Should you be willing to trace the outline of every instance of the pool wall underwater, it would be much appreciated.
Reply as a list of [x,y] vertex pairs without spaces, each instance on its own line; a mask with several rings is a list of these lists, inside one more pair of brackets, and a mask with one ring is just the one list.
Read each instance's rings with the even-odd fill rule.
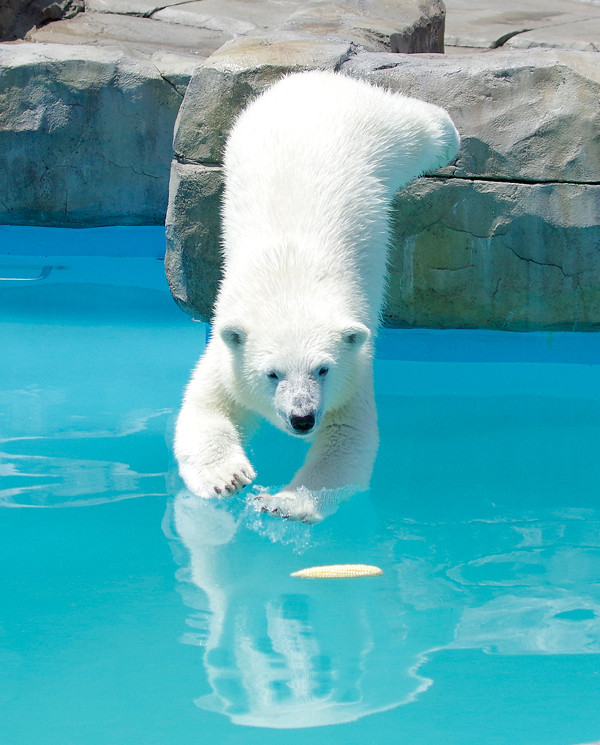
[[[600,740],[600,533],[598,436],[600,432],[600,337],[592,333],[383,330],[375,365],[381,444],[372,484],[319,525],[291,524],[254,511],[252,494],[284,483],[304,453],[303,444],[264,426],[250,443],[259,484],[232,500],[206,501],[191,498],[178,478],[171,449],[173,422],[190,372],[205,343],[207,328],[178,310],[164,279],[164,228],[51,229],[0,226],[0,551],[0,741],[15,745],[149,745],[208,742],[358,745],[375,739],[387,744],[582,745]],[[298,580],[289,573],[314,564],[371,563],[384,569],[383,577],[336,581]]]

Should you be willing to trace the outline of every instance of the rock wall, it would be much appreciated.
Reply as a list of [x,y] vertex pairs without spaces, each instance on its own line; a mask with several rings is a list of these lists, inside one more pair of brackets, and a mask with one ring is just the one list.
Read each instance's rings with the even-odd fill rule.
[[433,177],[421,179],[398,195],[393,212],[389,299],[384,321],[389,325],[474,327],[512,329],[592,329],[600,327],[600,67],[597,55],[572,51],[506,51],[455,58],[397,60],[395,65],[377,55],[363,55],[348,62],[344,70],[383,85],[436,102],[449,110],[464,140],[455,166]]
[[[310,64],[330,68],[442,105],[450,111],[464,139],[456,164],[417,182],[398,194],[393,208],[389,296],[383,319],[388,326],[472,327],[502,329],[592,329],[600,323],[600,276],[597,257],[600,238],[600,74],[595,53],[546,50],[525,53],[501,51],[456,57],[367,53],[327,47]],[[220,272],[218,206],[222,186],[220,164],[227,128],[246,100],[284,72],[276,54],[266,63],[234,46],[199,69],[189,85],[176,128],[167,228],[167,274],[175,299],[187,312],[209,320]],[[301,56],[287,66],[296,69],[303,67]]]
[[147,59],[136,59],[114,50],[90,47],[35,44],[0,45],[0,223],[79,227],[118,224],[163,224],[167,203],[173,127],[193,66],[174,65],[160,55]]
[[[118,224],[162,224],[167,210],[167,274],[174,297],[188,313],[209,320],[220,272],[219,225],[222,150],[231,121],[247,100],[289,70],[329,68],[441,104],[450,111],[463,137],[462,149],[454,166],[419,180],[398,195],[393,207],[389,294],[384,320],[387,325],[529,329],[596,329],[600,320],[600,285],[597,254],[600,243],[600,100],[597,38],[600,8],[585,2],[534,0],[525,7],[517,0],[481,0],[476,11],[462,0],[447,0],[449,19],[440,0],[344,0],[340,3],[300,0],[267,0],[259,4],[237,0],[167,1],[157,6],[149,0],[86,0],[84,13],[78,0],[6,0],[0,9],[0,32],[5,37],[26,32],[31,43],[0,43],[0,223],[79,226]],[[446,24],[449,55],[442,55]]]
[[[285,69],[301,58],[303,67],[319,66],[334,56],[338,62],[355,47],[373,51],[388,51],[393,45],[404,51],[443,51],[444,10],[441,0],[348,0],[334,4],[301,0],[269,0],[258,4],[236,0],[204,0],[200,4],[175,0],[156,5],[148,0],[87,0],[85,11],[67,19],[83,4],[77,0],[10,0],[0,13],[7,29],[17,29],[35,43],[0,44],[0,223],[75,226],[122,224],[162,224],[166,215],[174,122],[193,70],[208,57],[228,60],[227,43],[243,49],[246,61],[251,57]],[[214,110],[225,111],[226,100],[211,109],[213,136],[219,139],[218,127],[227,122],[214,120]],[[34,8],[45,9],[36,22],[30,18]],[[64,20],[48,23],[55,16]]]

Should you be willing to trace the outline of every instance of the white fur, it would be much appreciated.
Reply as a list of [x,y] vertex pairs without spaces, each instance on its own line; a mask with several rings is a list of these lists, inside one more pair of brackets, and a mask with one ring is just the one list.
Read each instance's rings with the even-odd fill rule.
[[[264,507],[275,513],[303,519],[319,518],[294,508],[299,493],[367,488],[378,444],[372,375],[373,338],[377,328],[385,290],[389,202],[397,190],[418,176],[447,164],[457,153],[460,138],[445,110],[335,73],[309,72],[286,76],[245,108],[230,133],[225,156],[225,194],[222,212],[224,275],[216,303],[213,334],[188,386],[176,428],[175,449],[182,477],[191,491],[202,496],[234,494],[257,476],[242,449],[244,430],[256,413],[286,431],[308,437],[313,441],[304,465],[281,494],[263,498]],[[292,422],[308,427],[314,419],[314,425],[307,434],[293,430]]]

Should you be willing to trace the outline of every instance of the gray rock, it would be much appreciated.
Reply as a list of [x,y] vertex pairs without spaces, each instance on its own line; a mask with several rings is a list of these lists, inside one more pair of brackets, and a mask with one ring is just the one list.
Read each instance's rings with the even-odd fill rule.
[[161,0],[161,2],[155,2],[152,0],[85,0],[85,4],[86,12],[95,13],[101,13],[142,17],[151,17],[159,9],[181,4],[181,0]]
[[33,31],[27,35],[27,40],[48,44],[110,47],[133,57],[137,56],[150,57],[158,50],[169,51],[195,58],[198,65],[233,36],[217,30],[160,23],[150,18],[115,14],[86,12],[71,19],[47,25]]
[[306,4],[305,0],[262,0],[258,3],[254,0],[199,0],[195,2],[187,2],[183,4],[173,4],[153,14],[153,18],[170,23],[208,28],[226,32],[230,38],[246,35],[258,35],[277,28],[284,24],[295,11]]
[[444,49],[444,32],[445,8],[441,0],[428,0],[424,2],[401,0],[384,3],[379,0],[344,0],[343,4],[322,0],[305,5],[294,13],[281,29],[313,34],[322,37],[333,38],[355,44],[364,49],[410,53],[442,53]]
[[172,129],[191,68],[184,70],[181,63],[170,65],[168,56],[160,55],[156,61],[135,60],[111,49],[23,43],[0,47],[0,149],[2,164],[0,171],[0,221],[7,223],[81,226],[119,224],[159,224],[163,222],[167,201]]
[[[195,131],[184,118],[177,143],[207,139],[198,152],[178,153],[179,158],[193,157],[202,162],[219,162],[224,132],[244,101],[287,70],[339,66],[359,42],[370,49],[389,49],[391,33],[439,48],[444,15],[440,0],[345,0],[343,5],[297,0],[267,0],[258,4],[252,0],[210,0],[153,4],[147,0],[87,0],[85,13],[29,30],[28,37],[34,44],[0,45],[0,95],[4,104],[0,112],[0,145],[2,154],[0,220],[5,222],[57,225],[137,224],[162,222],[166,211],[172,133],[176,114],[192,71],[210,55],[215,85],[205,90],[208,124]],[[68,0],[56,0],[64,12]]]
[[593,329],[600,323],[600,269],[597,248],[600,243],[600,73],[595,54],[538,50],[524,54],[503,51],[463,57],[429,60],[405,57],[394,67],[389,56],[363,54],[344,65],[344,71],[442,105],[449,110],[464,140],[455,166],[443,170],[444,179],[422,179],[398,195],[393,212],[390,294],[384,320],[388,325],[456,326],[523,330],[532,328]]
[[174,136],[174,152],[176,160],[187,163],[220,164],[228,132],[234,119],[248,101],[287,72],[318,68],[333,69],[340,66],[352,53],[352,47],[348,43],[319,40],[294,33],[289,33],[276,37],[244,38],[222,48],[192,77],[181,107]]
[[166,221],[167,242],[169,247],[165,259],[166,275],[174,298],[183,310],[200,319],[210,318],[221,272],[220,232],[220,203],[223,185],[221,168],[174,162],[171,172],[169,204]]
[[536,46],[595,51],[600,50],[600,4],[594,1],[552,0],[501,0],[478,0],[475,8],[472,0],[445,0],[447,15],[445,44],[447,48],[497,48],[503,46],[515,48],[528,48]]
[[261,0],[260,4],[252,0],[203,0],[196,2],[169,2],[153,4],[147,0],[87,0],[86,12],[68,21],[61,21],[33,30],[27,36],[28,40],[49,43],[106,45],[118,47],[132,53],[137,50],[146,53],[165,48],[206,58],[226,42],[245,37],[277,41],[294,34],[318,44],[328,40],[334,43],[353,43],[371,51],[442,52],[445,10],[441,0],[347,0],[335,3],[300,0]]
[[422,178],[399,194],[394,205],[388,302],[383,321],[389,326],[454,327],[458,328],[587,330],[600,328],[600,279],[598,248],[600,244],[600,186],[579,184],[531,184],[453,179]]
[[548,26],[542,29],[536,29],[521,32],[510,37],[506,43],[506,47],[517,49],[526,49],[538,47],[579,50],[600,52],[600,8],[597,8],[597,16],[569,23],[564,23],[557,27]]
[[[389,300],[383,319],[390,326],[581,329],[595,328],[600,321],[600,274],[596,249],[600,242],[600,122],[599,118],[600,76],[594,53],[546,51],[521,53],[497,52],[448,58],[437,55],[341,54],[340,63],[328,62],[346,73],[443,105],[450,111],[464,139],[456,165],[421,179],[398,195],[392,211],[392,241]],[[230,57],[223,51],[220,60],[199,70],[190,85],[179,118],[175,141],[178,162],[174,166],[169,210],[167,270],[172,291],[181,306],[197,317],[209,319],[218,281],[218,205],[221,186],[219,166],[225,135],[233,117],[247,99],[282,72],[278,65],[244,66],[244,55]]]
[[460,56],[400,56],[376,54],[363,54],[350,58],[343,66],[343,72],[437,104],[450,111],[462,138],[462,147],[454,169],[446,171],[456,176],[538,182],[555,181],[592,183],[600,181],[600,58],[595,54],[549,50],[531,50],[526,53],[498,49],[493,52]]
[[14,40],[23,37],[31,29],[49,22],[71,17],[84,10],[84,0],[2,0],[0,7],[0,41]]

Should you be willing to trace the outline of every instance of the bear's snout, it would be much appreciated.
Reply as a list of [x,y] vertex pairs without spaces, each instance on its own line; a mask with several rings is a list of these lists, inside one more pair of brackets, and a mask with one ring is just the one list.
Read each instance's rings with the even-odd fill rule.
[[283,424],[286,432],[299,436],[305,436],[314,432],[320,421],[322,412],[322,397],[320,380],[314,379],[311,375],[304,373],[290,373],[278,384],[274,402],[279,421]]
[[306,415],[291,415],[289,420],[291,426],[296,432],[303,433],[307,433],[311,431],[315,425],[315,418],[314,414],[308,414]]

